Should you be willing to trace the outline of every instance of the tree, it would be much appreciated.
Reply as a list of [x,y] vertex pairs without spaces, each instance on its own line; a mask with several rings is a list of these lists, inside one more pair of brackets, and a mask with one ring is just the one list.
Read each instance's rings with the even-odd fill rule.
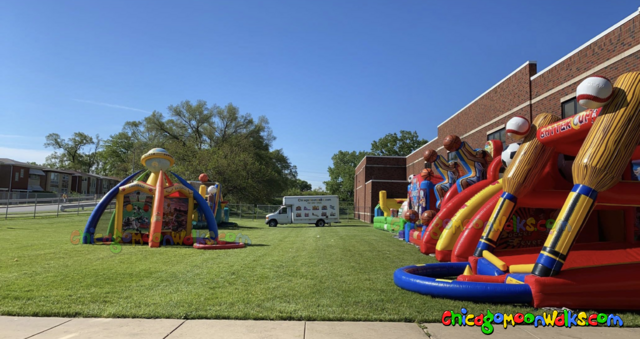
[[371,143],[371,151],[373,155],[384,156],[406,156],[410,154],[415,150],[419,148],[428,142],[426,139],[421,139],[415,131],[411,132],[405,130],[401,130],[399,135],[396,133],[390,133],[379,139]]
[[[72,137],[68,139],[63,139],[58,133],[49,133],[46,137],[45,147],[54,149],[54,153],[47,157],[45,165],[50,166],[55,166],[55,168],[68,169],[82,171],[89,173],[98,165],[98,160],[97,153],[100,147],[101,141],[99,134],[94,138],[82,132],[75,132]],[[89,146],[94,146],[93,150],[85,151]]]
[[302,192],[311,191],[312,189],[312,185],[308,182],[304,180],[300,179],[296,179],[296,188]]
[[355,168],[365,156],[370,154],[369,152],[363,151],[358,152],[354,151],[349,152],[345,151],[340,151],[332,156],[333,166],[329,167],[328,169],[330,180],[324,182],[327,191],[332,194],[339,196],[340,200],[353,200],[354,184]]
[[249,113],[241,114],[239,108],[230,103],[223,107],[216,105],[209,106],[205,101],[199,100],[194,103],[187,100],[175,105],[168,106],[167,114],[155,111],[140,121],[130,121],[125,123],[121,132],[111,136],[104,144],[99,157],[101,164],[100,170],[102,174],[122,177],[142,167],[139,160],[141,155],[156,147],[165,148],[175,159],[175,166],[170,170],[192,181],[202,173],[207,173],[210,178],[221,183],[225,200],[232,200],[236,202],[269,203],[275,196],[280,196],[289,189],[297,185],[297,167],[292,164],[282,149],[272,149],[274,138],[267,117],[261,116],[255,119]]

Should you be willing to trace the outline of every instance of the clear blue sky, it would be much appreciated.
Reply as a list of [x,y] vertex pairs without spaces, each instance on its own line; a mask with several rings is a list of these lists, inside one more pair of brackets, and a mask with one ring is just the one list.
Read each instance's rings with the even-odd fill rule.
[[125,121],[141,119],[155,109],[165,113],[167,106],[181,101],[202,99],[221,105],[231,102],[255,116],[266,115],[277,138],[274,147],[283,149],[298,168],[300,177],[318,187],[326,179],[331,156],[339,150],[369,150],[371,141],[401,129],[416,130],[423,139],[436,137],[436,126],[527,60],[537,60],[539,71],[638,9],[637,2],[574,1],[570,2],[468,1],[260,1],[13,1],[0,1],[0,156],[18,160],[42,162],[50,150],[43,148],[44,136],[52,131],[67,137],[77,130],[106,137],[119,131]]

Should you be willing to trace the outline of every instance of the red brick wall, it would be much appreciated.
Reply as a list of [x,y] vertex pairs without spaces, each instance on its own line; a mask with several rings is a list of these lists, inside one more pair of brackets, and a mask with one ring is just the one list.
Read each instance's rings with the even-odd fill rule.
[[[530,100],[530,77],[536,73],[536,63],[527,63],[498,85],[447,121],[438,127],[438,139],[443,140],[447,135],[456,134],[475,148],[482,148],[486,140],[487,132],[492,129],[505,123],[511,115],[520,114],[530,119],[529,105],[527,105],[507,117],[501,118],[489,125],[484,127],[473,133],[466,135],[475,129],[514,109]],[[446,151],[443,147],[438,153],[446,157]]]
[[[385,157],[367,156],[363,160],[356,168],[356,173],[354,181],[354,217],[367,222],[372,222],[373,215],[375,207],[378,203],[379,190],[387,190],[389,197],[402,197],[406,195],[406,187],[408,183],[406,176],[406,157]],[[401,196],[391,195],[392,194],[397,194],[404,191]],[[386,182],[377,182],[377,180],[383,180]],[[397,182],[387,182],[389,181],[399,181]]]
[[[632,71],[640,71],[640,16],[636,16],[612,30],[589,45],[537,76],[533,77],[537,71],[537,65],[533,63],[526,63],[503,81],[439,126],[437,137],[404,159],[405,167],[404,179],[413,174],[417,174],[424,168],[423,153],[428,149],[437,149],[440,155],[447,156],[447,152],[442,146],[442,142],[447,135],[456,134],[475,148],[483,148],[488,132],[502,126],[513,116],[521,115],[531,120],[540,113],[550,113],[561,116],[561,99],[575,95],[576,86],[586,77],[593,74],[603,75],[614,81],[621,74]],[[384,171],[374,170],[363,163],[356,171],[359,177],[356,187],[362,186],[362,190],[356,190],[358,201],[375,206],[377,202],[377,193],[381,188],[376,184],[371,183],[365,188],[365,183],[373,177],[377,179],[391,179],[391,174]],[[507,136],[507,144],[514,142]],[[367,159],[367,164],[372,164],[374,160]],[[621,57],[622,53],[632,53],[626,56]],[[361,220],[371,221],[368,217]],[[392,174],[394,178],[400,174]]]
[[11,166],[9,165],[0,165],[0,188],[4,188],[8,190],[10,184],[11,178]]
[[[13,177],[11,178],[11,182],[12,190],[27,190],[28,188],[29,174],[29,168],[14,165],[13,168]],[[18,174],[18,181],[15,181],[15,178],[17,172]],[[21,169],[23,174],[22,178],[20,175]]]
[[[551,113],[561,116],[561,98],[574,94],[577,87],[584,77],[595,74],[607,77],[613,81],[621,74],[633,71],[640,71],[640,53],[636,52],[602,69],[596,70],[593,69],[631,49],[637,47],[640,43],[640,16],[636,16],[561,62],[553,67],[536,76],[531,82],[532,97],[533,101],[532,108],[533,116],[543,113]],[[564,86],[552,94],[547,93],[559,86]],[[585,75],[579,79],[575,79],[583,74]],[[539,97],[545,95],[544,99]]]

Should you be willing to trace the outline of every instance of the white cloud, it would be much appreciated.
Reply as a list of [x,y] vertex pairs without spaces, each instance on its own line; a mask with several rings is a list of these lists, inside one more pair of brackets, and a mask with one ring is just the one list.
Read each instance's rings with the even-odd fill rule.
[[47,156],[53,152],[44,150],[24,149],[16,148],[0,147],[0,158],[6,158],[22,162],[35,162],[41,164],[45,162]]
[[103,106],[134,111],[145,113],[151,113],[151,112],[144,110],[120,105],[91,101],[79,99],[71,99],[77,102],[86,103]]

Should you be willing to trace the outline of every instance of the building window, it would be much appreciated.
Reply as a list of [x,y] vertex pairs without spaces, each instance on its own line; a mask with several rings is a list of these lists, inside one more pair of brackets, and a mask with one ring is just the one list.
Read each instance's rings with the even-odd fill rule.
[[502,142],[504,146],[506,143],[506,129],[504,128],[502,128],[498,130],[488,134],[487,137],[487,141],[492,140],[498,140]]
[[572,99],[566,101],[562,103],[562,119],[567,118],[584,111],[586,110],[586,108],[578,104],[576,98],[572,98]]
[[63,191],[67,191],[66,190],[69,186],[69,176],[67,175],[62,175],[62,180],[61,185],[63,189]]
[[19,173],[16,172],[15,175],[15,180],[16,182],[19,181]]
[[20,172],[20,178],[23,178],[24,176],[24,169],[21,169]]

